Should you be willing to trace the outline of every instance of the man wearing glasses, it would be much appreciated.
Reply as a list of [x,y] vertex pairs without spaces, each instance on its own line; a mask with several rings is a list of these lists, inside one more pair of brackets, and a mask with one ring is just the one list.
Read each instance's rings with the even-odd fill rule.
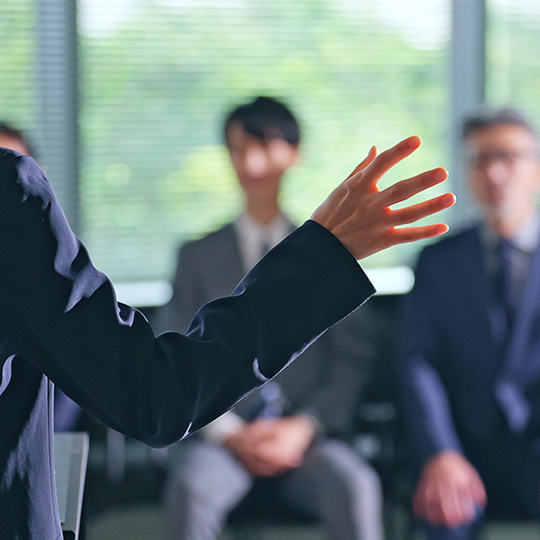
[[419,258],[414,289],[405,300],[398,353],[404,394],[420,472],[413,503],[415,515],[426,522],[429,539],[476,539],[483,515],[540,517],[540,265],[540,220],[536,203],[540,186],[540,167],[537,132],[525,117],[511,108],[485,112],[466,121],[462,130],[467,160],[469,186],[483,218],[480,223],[424,250]]

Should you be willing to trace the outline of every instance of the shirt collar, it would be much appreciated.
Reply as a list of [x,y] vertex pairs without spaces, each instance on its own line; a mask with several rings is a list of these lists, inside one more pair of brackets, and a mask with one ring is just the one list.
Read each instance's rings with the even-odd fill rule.
[[[509,240],[514,247],[523,252],[528,253],[533,253],[537,248],[540,242],[540,214],[535,213],[515,232]],[[484,240],[487,245],[492,246],[496,245],[498,241],[498,236],[491,228],[484,224],[482,228],[482,235]]]
[[290,221],[284,214],[280,213],[269,224],[262,224],[254,219],[245,211],[234,221],[233,226],[238,238],[239,246],[243,261],[246,270],[250,269],[259,259],[261,255],[261,246],[264,245],[266,249],[271,249],[287,236],[291,232],[294,227]]
[[248,212],[243,212],[236,220],[234,224],[236,231],[247,237],[254,239],[260,243],[265,242],[272,248],[278,243],[291,231],[292,227],[291,222],[285,217],[283,213],[279,213],[270,223],[263,224],[254,219]]

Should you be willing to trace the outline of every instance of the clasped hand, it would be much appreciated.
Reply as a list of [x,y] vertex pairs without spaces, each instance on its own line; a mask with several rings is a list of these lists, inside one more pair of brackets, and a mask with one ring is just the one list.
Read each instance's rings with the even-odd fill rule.
[[315,434],[315,429],[312,422],[308,417],[301,415],[271,419],[259,419],[252,422],[226,440],[225,445],[243,465],[249,473],[256,477],[262,477],[277,476],[291,469],[297,468],[303,461],[304,455],[311,443]]

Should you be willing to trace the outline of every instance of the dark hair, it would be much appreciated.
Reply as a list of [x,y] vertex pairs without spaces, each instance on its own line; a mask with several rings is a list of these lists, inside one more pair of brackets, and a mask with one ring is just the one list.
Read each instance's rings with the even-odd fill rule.
[[22,131],[15,128],[11,125],[5,122],[0,121],[0,134],[14,139],[21,143],[26,149],[26,153],[33,158],[34,154],[33,148],[29,141]]
[[490,128],[502,125],[515,125],[524,129],[533,135],[537,140],[539,137],[538,132],[532,123],[518,110],[511,108],[504,108],[498,109],[488,108],[484,108],[477,114],[466,119],[463,124],[462,129],[462,139],[464,140],[476,131]]
[[224,135],[226,144],[228,144],[228,136],[231,125],[238,124],[250,135],[265,141],[278,138],[286,141],[292,145],[298,145],[300,138],[300,130],[298,122],[291,111],[282,103],[273,98],[260,96],[249,103],[237,107],[230,112],[226,118],[224,126]]

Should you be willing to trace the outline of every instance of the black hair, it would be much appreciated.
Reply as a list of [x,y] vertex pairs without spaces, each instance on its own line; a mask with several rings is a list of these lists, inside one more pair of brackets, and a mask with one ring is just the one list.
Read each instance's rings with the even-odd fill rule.
[[32,157],[35,155],[31,144],[28,139],[23,133],[22,131],[17,129],[11,125],[5,122],[0,121],[0,135],[2,135],[15,139],[25,147],[27,155]]
[[282,139],[292,145],[298,145],[300,140],[300,131],[299,124],[292,112],[282,103],[272,97],[259,96],[249,103],[237,107],[230,112],[227,116],[224,125],[224,136],[226,144],[228,144],[228,136],[230,127],[235,124],[240,125],[245,132],[252,136],[265,141],[276,139]]
[[513,125],[518,126],[524,129],[534,136],[538,141],[539,137],[538,132],[534,126],[521,112],[516,109],[510,108],[492,109],[494,108],[484,108],[477,114],[466,119],[463,124],[462,129],[462,140],[467,139],[473,132],[502,125]]

